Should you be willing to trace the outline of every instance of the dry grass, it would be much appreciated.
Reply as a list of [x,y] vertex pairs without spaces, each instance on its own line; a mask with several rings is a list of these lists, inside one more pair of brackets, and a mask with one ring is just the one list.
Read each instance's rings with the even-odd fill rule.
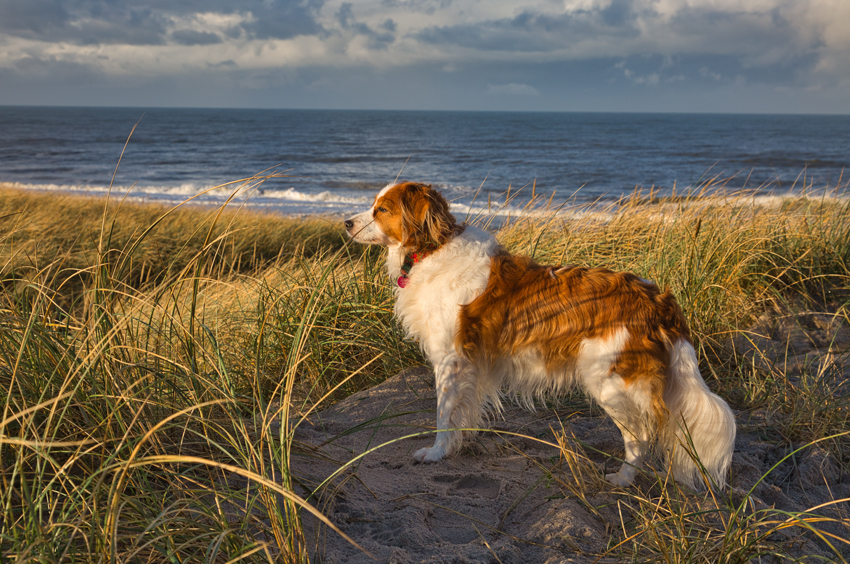
[[[817,445],[835,457],[844,473],[850,470],[850,203],[838,197],[766,199],[746,195],[655,202],[649,206],[639,193],[601,210],[597,207],[571,210],[572,218],[566,221],[520,219],[500,231],[501,240],[516,251],[535,255],[542,263],[604,265],[613,269],[629,270],[674,290],[691,323],[703,371],[712,386],[736,408],[757,418],[746,430],[760,434],[786,452],[775,468]],[[750,562],[761,558],[796,560],[805,549],[799,548],[814,537],[837,562],[850,556],[850,499],[835,499],[804,512],[787,512],[765,506],[749,491],[723,495],[693,495],[660,476],[650,477],[650,486],[622,491],[617,503],[621,527],[605,555],[621,562]],[[588,472],[589,460],[581,445],[562,436],[558,439],[566,468],[565,477],[554,476],[565,496],[586,504],[588,492],[598,491],[598,474]],[[801,340],[820,335],[820,343],[802,342],[805,353],[800,355]],[[808,317],[814,316],[823,326],[814,326]]]
[[[302,502],[293,492],[288,459],[298,416],[422,361],[415,344],[405,341],[392,317],[392,298],[379,251],[345,245],[339,226],[322,219],[301,221],[239,211],[110,204],[102,201],[7,191],[0,192],[0,389],[5,391],[0,419],[0,555],[11,561],[305,561],[309,553],[299,527]],[[737,408],[766,412],[765,428],[781,428],[791,443],[824,439],[843,466],[849,464],[847,390],[831,387],[818,363],[802,382],[737,353],[730,338],[769,311],[814,308],[846,316],[850,282],[850,210],[844,201],[802,198],[762,204],[747,197],[648,204],[638,194],[605,210],[515,221],[500,229],[499,237],[512,251],[529,253],[546,262],[602,265],[634,271],[676,291],[694,329],[705,375]],[[665,485],[647,494],[635,493],[625,500],[633,518],[617,554],[636,561],[747,561],[771,544],[770,527],[784,527],[773,514],[758,514],[717,500],[713,510]],[[587,473],[579,452],[568,463]]]
[[[386,288],[375,280],[374,260],[368,253],[350,257],[342,248],[339,228],[321,220],[307,222],[194,208],[175,212],[158,207],[110,206],[104,211],[103,202],[9,193],[2,200],[9,206],[0,235],[4,292],[0,306],[0,389],[6,390],[0,417],[1,504],[0,551],[6,558],[66,561],[213,561],[237,559],[305,560],[297,508],[304,505],[293,493],[287,465],[291,441],[290,416],[307,412],[312,401],[345,384],[363,386],[395,372],[416,356],[399,338],[396,351],[387,348],[394,333]],[[357,361],[369,366],[368,374],[350,369]],[[364,323],[362,312],[374,312]]]

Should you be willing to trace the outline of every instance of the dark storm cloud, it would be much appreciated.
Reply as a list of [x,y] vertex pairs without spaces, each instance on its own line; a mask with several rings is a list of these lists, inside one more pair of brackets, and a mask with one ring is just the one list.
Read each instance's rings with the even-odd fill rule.
[[633,14],[632,5],[633,0],[612,0],[609,6],[599,11],[602,20],[606,25],[614,27],[620,27],[624,25]]
[[369,38],[369,47],[375,49],[386,49],[388,45],[395,41],[396,23],[391,19],[385,20],[378,28],[384,31],[376,31],[366,24],[358,21],[355,17],[353,11],[353,4],[346,2],[341,5],[336,15],[336,18],[342,29],[350,31]]
[[[244,37],[255,39],[284,39],[302,35],[320,34],[323,30],[316,17],[325,0],[248,0],[236,4],[229,0],[155,0],[151,1],[129,0],[118,2],[111,0],[0,0],[0,32],[8,35],[49,42],[69,42],[79,44],[162,44],[168,40],[168,25],[173,17],[190,17],[195,14],[211,12],[225,14],[252,12],[253,20],[226,30],[226,35],[233,38]],[[180,44],[209,44],[217,41],[211,32],[176,30],[171,36]]]
[[[263,39],[286,39],[301,35],[319,35],[325,32],[316,19],[319,11],[324,4],[324,0],[273,0],[267,3],[260,0],[239,3],[239,11],[251,11],[256,19],[253,23],[248,23],[241,25],[250,38]],[[229,1],[224,1],[221,12],[232,12],[233,3]],[[224,8],[229,5],[230,11]],[[197,1],[202,4],[202,0]]]
[[443,9],[447,8],[453,4],[453,0],[381,0],[381,5],[387,8],[395,9],[396,8],[402,8],[410,11],[428,14],[433,14],[439,9]]
[[157,45],[165,42],[166,28],[166,21],[161,14],[155,13],[149,9],[133,8],[133,9],[117,11],[111,10],[103,11],[102,18],[77,21],[73,27],[67,26],[61,29],[55,38],[50,36],[39,39],[51,41],[61,38],[71,42],[82,44],[120,44],[143,45]]
[[42,34],[52,29],[60,28],[67,22],[68,14],[64,9],[60,0],[0,0],[0,30],[8,33],[17,32],[21,34]]
[[207,45],[221,43],[222,39],[217,35],[213,33],[190,30],[176,30],[171,35],[172,40],[179,44],[188,46],[193,45]]
[[[489,52],[551,52],[583,44],[581,58],[587,58],[594,45],[609,53],[618,53],[629,64],[619,72],[633,81],[652,85],[669,80],[701,80],[708,76],[724,82],[745,80],[768,85],[794,84],[803,81],[817,64],[822,41],[818,34],[806,34],[777,8],[757,12],[735,11],[724,12],[709,8],[687,7],[680,9],[670,19],[664,19],[651,9],[637,8],[632,0],[614,0],[603,7],[551,15],[526,10],[513,17],[474,23],[424,28],[416,37],[421,41],[440,46],[449,45]],[[645,72],[632,69],[646,64],[635,64],[635,58],[651,58],[656,68]],[[694,67],[693,62],[701,58],[711,62]]]
[[116,6],[105,1],[91,2],[48,0],[0,0],[0,32],[13,36],[50,42],[67,41],[79,44],[108,43],[143,44],[158,44],[163,42],[165,30],[163,17],[144,6]]
[[231,70],[238,69],[238,66],[235,61],[230,59],[216,63],[208,63],[207,68],[215,70]]
[[758,13],[712,11],[693,7],[686,7],[677,12],[668,24],[670,30],[678,36],[702,41],[702,53],[736,54],[744,65],[753,66],[781,64],[786,67],[798,61],[806,65],[822,45],[821,37],[814,34],[807,36],[776,9]]
[[610,36],[633,37],[639,34],[632,17],[632,0],[614,0],[611,5],[603,9],[583,10],[557,15],[550,15],[524,11],[512,18],[495,20],[480,23],[425,28],[416,37],[425,42],[439,45],[450,44],[487,51],[548,51],[578,40]]

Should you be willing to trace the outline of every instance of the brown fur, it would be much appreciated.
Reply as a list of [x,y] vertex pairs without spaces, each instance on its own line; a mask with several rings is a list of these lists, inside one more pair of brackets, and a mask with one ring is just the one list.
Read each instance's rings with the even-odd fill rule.
[[[375,221],[380,225],[383,232],[397,240],[402,241],[402,245],[413,250],[438,247],[444,244],[453,236],[463,231],[449,211],[449,206],[443,196],[428,185],[411,182],[404,182],[393,187],[375,201],[373,216]],[[388,211],[382,213],[382,208]]]
[[498,357],[503,358],[527,351],[535,351],[541,355],[550,373],[574,363],[583,339],[604,338],[623,326],[630,332],[625,348],[611,369],[622,377],[628,386],[640,381],[648,385],[652,398],[652,410],[660,426],[668,414],[662,398],[669,364],[668,347],[680,338],[690,340],[690,333],[682,311],[670,291],[661,292],[654,284],[646,283],[631,273],[615,272],[602,268],[567,267],[559,268],[538,265],[531,258],[504,254],[493,257],[488,286],[479,297],[461,308],[459,329],[456,338],[456,348],[472,361],[487,365]]

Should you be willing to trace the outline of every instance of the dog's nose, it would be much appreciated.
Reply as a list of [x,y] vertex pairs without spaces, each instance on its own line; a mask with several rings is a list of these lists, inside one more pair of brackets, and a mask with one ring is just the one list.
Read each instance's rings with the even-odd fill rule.
[[344,226],[347,230],[351,230],[353,228],[354,224],[355,223],[351,220],[345,220],[344,222]]

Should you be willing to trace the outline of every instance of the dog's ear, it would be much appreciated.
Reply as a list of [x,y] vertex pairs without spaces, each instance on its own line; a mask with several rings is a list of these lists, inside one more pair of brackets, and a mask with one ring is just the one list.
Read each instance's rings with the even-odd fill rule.
[[445,243],[457,226],[455,219],[450,213],[448,204],[441,194],[432,189],[431,185],[426,185],[411,183],[406,186],[401,199],[406,239],[404,243],[405,247],[424,248],[430,246],[439,246]]

